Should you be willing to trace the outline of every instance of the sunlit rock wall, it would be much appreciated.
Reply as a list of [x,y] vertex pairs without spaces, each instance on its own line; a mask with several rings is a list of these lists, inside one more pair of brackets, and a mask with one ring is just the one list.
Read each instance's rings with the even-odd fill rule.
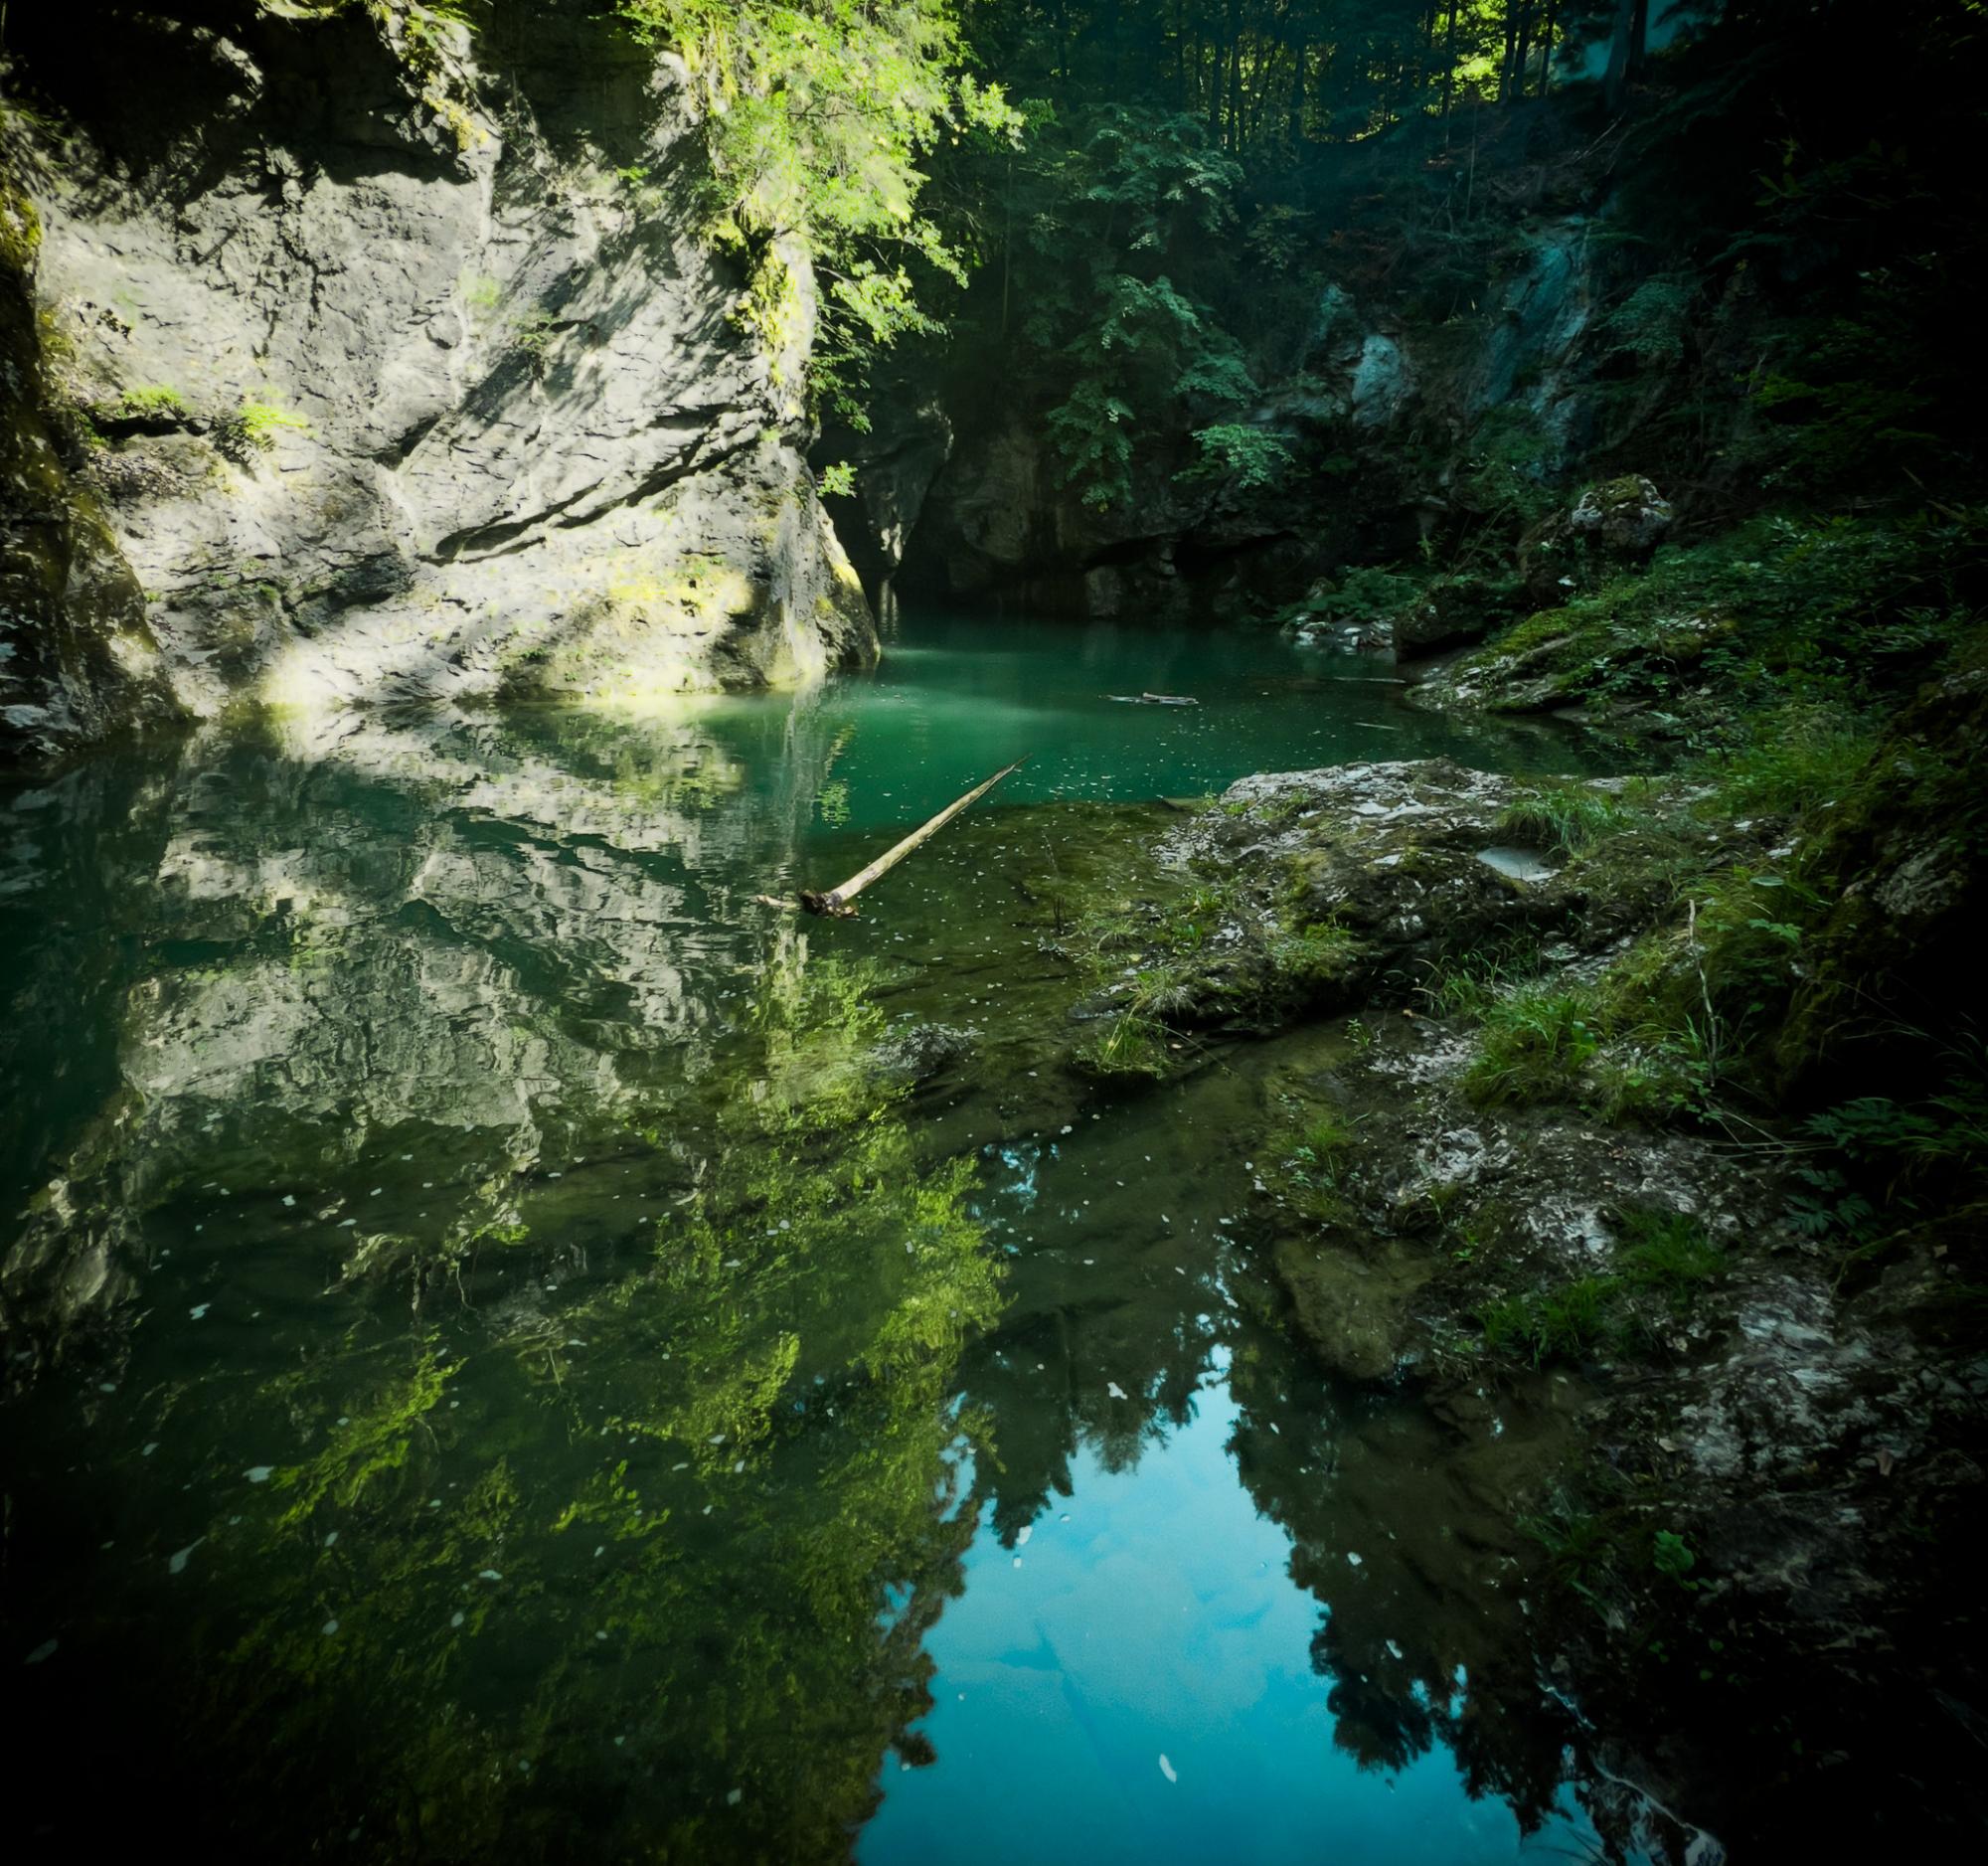
[[171,688],[189,710],[207,716],[238,696],[302,704],[495,696],[627,700],[666,690],[795,683],[875,655],[871,618],[806,470],[802,386],[815,309],[805,264],[785,268],[785,290],[748,299],[746,269],[702,241],[699,150],[681,68],[645,53],[576,0],[498,6],[478,36],[439,22],[418,47],[365,11],[267,16],[245,2],[199,27],[112,5],[58,58],[13,46],[25,82],[45,85],[52,108],[39,120],[9,118],[9,165],[40,212],[44,371],[75,421],[70,449],[140,584]]

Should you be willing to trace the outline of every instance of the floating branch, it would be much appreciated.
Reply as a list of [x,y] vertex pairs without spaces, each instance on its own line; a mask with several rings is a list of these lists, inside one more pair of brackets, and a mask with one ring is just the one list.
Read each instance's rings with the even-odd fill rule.
[[1200,705],[1198,699],[1190,696],[1167,695],[1145,692],[1138,695],[1103,695],[1106,699],[1117,703],[1184,707]]
[[815,915],[852,919],[856,911],[847,904],[1028,761],[1020,760],[983,780],[837,888],[824,893],[801,888],[792,899],[762,895],[754,897],[760,904],[787,911],[798,909]]

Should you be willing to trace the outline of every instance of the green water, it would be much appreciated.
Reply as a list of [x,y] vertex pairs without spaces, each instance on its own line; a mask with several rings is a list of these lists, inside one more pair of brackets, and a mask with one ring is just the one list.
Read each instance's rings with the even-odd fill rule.
[[[1070,1067],[1077,980],[1056,933],[1183,797],[1257,769],[1440,753],[1478,763],[1566,767],[1556,740],[1461,732],[1407,710],[1385,665],[1296,654],[1270,638],[934,622],[911,629],[881,673],[806,696],[697,702],[645,719],[538,713],[258,721],[0,793],[0,937],[9,956],[4,1034],[6,1649],[15,1714],[5,1831],[36,1855],[154,1839],[251,1858],[1497,1861],[1588,1842],[1571,1725],[1529,1675],[1495,1442],[1465,1445],[1408,1400],[1333,1389],[1290,1341],[1247,1148],[1277,1071],[1330,1066],[1330,1030],[1230,1050],[1163,1091],[1110,1091]],[[754,907],[759,891],[836,880],[986,771],[1027,753],[1029,767],[830,927]],[[927,1025],[950,1027],[950,1060],[919,1084],[879,1065]],[[1115,705],[1105,694],[1193,693],[1196,709]]]

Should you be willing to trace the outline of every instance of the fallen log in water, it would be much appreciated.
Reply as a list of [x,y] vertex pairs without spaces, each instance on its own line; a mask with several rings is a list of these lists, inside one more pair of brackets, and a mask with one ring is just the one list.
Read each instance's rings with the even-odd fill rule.
[[1182,707],[1199,705],[1198,699],[1190,696],[1167,695],[1145,692],[1138,695],[1125,695],[1109,694],[1101,696],[1114,703],[1171,706]]
[[837,888],[823,893],[805,889],[798,890],[793,898],[760,895],[753,898],[760,904],[785,911],[802,911],[827,917],[852,918],[856,911],[847,904],[1025,763],[1026,759],[1011,763],[968,791]]

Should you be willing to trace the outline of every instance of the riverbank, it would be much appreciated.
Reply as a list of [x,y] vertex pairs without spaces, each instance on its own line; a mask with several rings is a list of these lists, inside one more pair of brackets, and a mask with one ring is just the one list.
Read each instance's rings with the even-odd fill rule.
[[1328,1022],[1341,1042],[1283,1083],[1245,1135],[1293,1327],[1342,1378],[1419,1387],[1464,1442],[1491,1430],[1550,1369],[1581,1383],[1580,1421],[1557,1465],[1506,1497],[1532,1548],[1533,1651],[1543,1676],[1579,1703],[1624,1777],[1746,1852],[1863,1830],[1874,1840],[1965,1832],[1979,1811],[1958,1792],[1977,1740],[1981,1653],[1966,1560],[1982,1518],[1981,1429],[1987,1424],[1981,989],[1966,950],[1978,923],[1988,681],[1967,596],[1972,517],[1753,527],[1640,564],[1590,564],[1565,594],[1427,672],[1410,698],[1448,714],[1546,715],[1660,766],[1664,774],[1531,784],[1440,763],[1358,765],[1247,778],[1154,844],[1144,893],[1072,945],[1090,978],[1088,1064],[1110,1075],[1166,1079],[1201,1040]]

